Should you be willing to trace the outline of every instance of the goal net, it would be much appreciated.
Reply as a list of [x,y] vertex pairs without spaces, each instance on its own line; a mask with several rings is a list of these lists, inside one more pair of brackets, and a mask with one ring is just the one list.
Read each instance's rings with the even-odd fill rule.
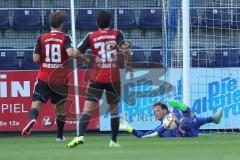
[[[191,82],[188,88],[181,88],[180,91],[190,89],[191,109],[198,116],[210,116],[216,112],[219,108],[223,108],[223,117],[221,123],[217,125],[213,124],[204,125],[201,129],[228,131],[232,132],[239,131],[239,122],[240,106],[238,98],[239,88],[239,53],[239,18],[240,14],[239,5],[239,1],[229,0],[212,0],[208,1],[196,0],[190,0],[190,6],[189,10],[190,14],[190,62],[191,67],[189,75]],[[172,18],[167,14],[171,14],[171,9],[174,10],[179,7],[178,14],[179,14],[177,28],[170,30],[166,28],[169,32],[165,34],[169,42],[168,46],[173,50],[171,60],[171,72],[169,72],[169,80],[174,81],[175,87],[182,86],[182,80],[185,78],[182,73],[182,64],[184,61],[182,58],[182,46],[181,42],[184,35],[182,35],[182,21],[181,10],[184,6],[177,5],[173,6],[174,1],[168,0],[170,1],[165,2],[165,10],[167,19]],[[182,94],[177,98],[182,99]],[[166,54],[170,54],[167,51]]]

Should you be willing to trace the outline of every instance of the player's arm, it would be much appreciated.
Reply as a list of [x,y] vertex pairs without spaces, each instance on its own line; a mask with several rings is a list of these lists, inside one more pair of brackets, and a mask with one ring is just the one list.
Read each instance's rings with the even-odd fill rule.
[[141,138],[147,138],[156,137],[160,137],[158,136],[162,134],[166,131],[168,130],[162,125],[161,125],[157,127],[153,130],[150,131],[152,132],[147,132],[146,135],[145,135]]
[[64,47],[69,57],[73,57],[74,53],[74,49],[72,45],[72,41],[70,35],[66,35],[64,43]]
[[124,57],[124,60],[126,64],[126,67],[127,71],[132,72],[133,70],[132,62],[131,58],[130,51],[128,44],[125,43],[121,45],[120,48],[121,51]]
[[90,61],[89,57],[88,59],[86,55],[85,56],[85,51],[90,48],[91,48],[90,43],[90,41],[89,34],[82,40],[83,41],[78,44],[80,45],[78,45],[76,50],[74,50],[73,57],[75,58],[79,58],[86,63],[89,63]]
[[145,133],[134,129],[131,129],[133,130],[129,133],[131,133],[135,136],[139,138],[148,138],[155,137],[159,137],[159,135],[160,135],[166,131],[167,129],[165,128],[161,125],[159,126],[153,130],[150,130]]
[[132,132],[133,135],[139,138],[142,138],[148,135],[150,135],[155,132],[152,130],[150,130],[145,133],[141,131],[137,130],[134,129]]
[[144,137],[145,136],[150,135],[155,132],[156,128],[155,130],[149,130],[149,131],[145,133],[141,131],[137,130],[136,130],[124,120],[122,118],[120,121],[119,131],[120,130],[126,131],[134,135],[135,137],[140,138]]
[[41,60],[41,36],[39,36],[35,45],[33,56],[33,62],[39,64]]
[[118,31],[117,40],[118,47],[119,51],[123,54],[125,63],[126,63],[127,71],[128,71],[132,72],[133,70],[131,56],[130,48],[130,44],[125,41],[123,33],[120,31]]
[[83,62],[88,63],[90,62],[90,59],[82,52],[77,49],[75,51],[74,49],[73,57],[76,58],[80,58]]

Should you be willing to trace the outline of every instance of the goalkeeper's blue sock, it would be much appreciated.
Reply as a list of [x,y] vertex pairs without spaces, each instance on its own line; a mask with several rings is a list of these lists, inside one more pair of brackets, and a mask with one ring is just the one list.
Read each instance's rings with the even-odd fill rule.
[[63,139],[63,134],[64,128],[66,117],[66,115],[64,114],[62,115],[57,115],[56,124],[57,122],[57,138],[59,138]]
[[84,136],[84,134],[88,124],[91,117],[91,113],[89,112],[82,112],[80,119],[79,130],[79,136]]
[[120,119],[118,113],[116,114],[112,114],[111,117],[111,124],[112,136],[111,140],[116,143],[117,141],[117,137],[119,129],[119,121]]
[[35,119],[36,120],[39,114],[39,113],[38,109],[34,108],[32,108],[29,112],[29,119],[31,120]]

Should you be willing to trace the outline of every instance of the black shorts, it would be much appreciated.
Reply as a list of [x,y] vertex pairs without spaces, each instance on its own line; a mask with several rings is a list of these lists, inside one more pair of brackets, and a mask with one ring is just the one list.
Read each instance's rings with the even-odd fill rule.
[[86,100],[94,101],[97,102],[102,96],[104,89],[106,93],[106,96],[108,104],[117,104],[119,102],[121,93],[120,81],[115,82],[111,83],[101,83],[93,81],[90,81],[86,93],[87,93],[86,98]]
[[39,80],[36,80],[34,89],[32,99],[32,101],[40,101],[44,103],[45,103],[50,99],[51,99],[51,103],[56,104],[63,101],[67,101],[66,100],[68,93],[68,85],[66,84],[57,84],[59,85],[53,84],[49,84],[45,82],[38,79]]

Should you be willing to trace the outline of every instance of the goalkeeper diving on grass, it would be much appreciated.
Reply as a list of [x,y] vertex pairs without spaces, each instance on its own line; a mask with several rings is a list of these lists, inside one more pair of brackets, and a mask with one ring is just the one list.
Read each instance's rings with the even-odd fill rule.
[[219,124],[221,119],[223,110],[220,108],[216,113],[209,117],[198,117],[192,113],[191,109],[183,104],[179,102],[174,100],[170,100],[169,105],[173,107],[172,111],[170,112],[166,104],[160,102],[156,103],[153,104],[153,111],[155,118],[161,122],[161,124],[154,129],[146,132],[145,133],[140,131],[136,130],[125,121],[121,119],[120,126],[120,130],[126,131],[133,134],[135,136],[139,138],[158,137],[156,136],[163,137],[197,137],[199,132],[199,128],[203,125],[205,124],[212,123]]

